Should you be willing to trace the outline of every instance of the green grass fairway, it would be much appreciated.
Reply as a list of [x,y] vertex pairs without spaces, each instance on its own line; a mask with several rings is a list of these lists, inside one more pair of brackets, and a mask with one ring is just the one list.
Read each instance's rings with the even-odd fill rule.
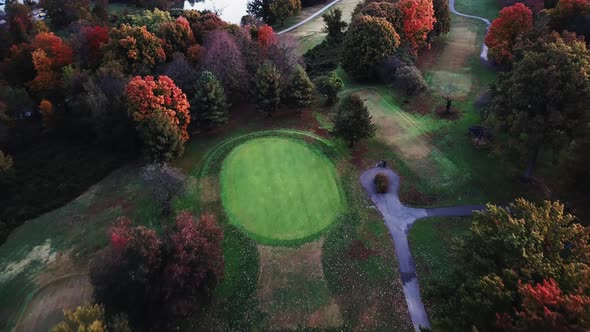
[[302,141],[276,137],[268,137],[249,140],[235,148],[223,162],[221,174],[222,201],[232,223],[243,229],[255,239],[263,243],[272,244],[304,240],[325,229],[343,209],[343,200],[337,179],[336,170],[328,158],[312,149]]

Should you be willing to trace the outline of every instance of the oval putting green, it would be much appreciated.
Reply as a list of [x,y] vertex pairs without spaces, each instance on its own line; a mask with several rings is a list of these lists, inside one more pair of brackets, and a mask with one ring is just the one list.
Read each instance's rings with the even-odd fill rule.
[[321,231],[334,221],[343,206],[343,202],[334,166],[327,157],[315,151],[302,141],[277,137],[264,137],[250,140],[236,147],[223,162],[221,176],[222,201],[231,223],[243,229],[256,240],[266,243],[277,243],[305,239]]

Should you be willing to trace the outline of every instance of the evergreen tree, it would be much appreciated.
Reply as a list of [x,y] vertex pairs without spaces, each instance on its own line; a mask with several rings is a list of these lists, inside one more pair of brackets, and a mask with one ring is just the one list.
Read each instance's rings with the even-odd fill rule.
[[307,107],[311,104],[315,87],[314,86],[304,69],[298,64],[295,69],[294,75],[291,81],[288,92],[290,100],[294,103],[296,107],[302,108]]
[[338,107],[334,120],[334,135],[343,139],[348,142],[350,148],[354,145],[354,143],[364,138],[369,138],[374,136],[377,127],[371,122],[372,118],[363,100],[357,94],[350,94],[344,98]]
[[229,111],[229,105],[223,87],[214,74],[208,71],[204,71],[200,75],[197,81],[195,89],[195,94],[191,102],[191,113],[193,117],[193,121],[198,122],[202,127],[210,128],[220,126],[224,124],[228,121]]
[[266,61],[258,69],[255,76],[255,98],[260,111],[264,112],[269,116],[278,110],[281,98],[281,75],[278,69],[273,63]]

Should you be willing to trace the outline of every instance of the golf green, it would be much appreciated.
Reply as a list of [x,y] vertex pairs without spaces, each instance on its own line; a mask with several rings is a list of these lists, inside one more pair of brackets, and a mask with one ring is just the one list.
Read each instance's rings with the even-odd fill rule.
[[326,228],[343,209],[343,203],[335,168],[329,159],[303,142],[293,139],[274,137],[264,137],[250,140],[236,147],[223,162],[221,174],[222,201],[231,223],[243,229],[253,238],[264,243],[299,240],[310,237]]

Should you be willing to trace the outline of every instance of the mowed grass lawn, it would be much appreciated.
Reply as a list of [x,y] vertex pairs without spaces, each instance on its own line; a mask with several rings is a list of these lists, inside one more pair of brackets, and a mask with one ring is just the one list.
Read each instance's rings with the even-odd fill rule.
[[408,237],[415,262],[423,299],[430,318],[436,318],[438,312],[437,305],[432,299],[432,295],[434,288],[451,278],[455,262],[452,247],[455,240],[460,238],[468,233],[471,222],[471,217],[455,217],[451,218],[435,218],[418,220],[411,228]]
[[265,244],[306,239],[325,229],[344,210],[344,201],[337,178],[336,170],[329,159],[303,142],[292,139],[275,137],[251,139],[236,147],[223,162],[221,175],[222,195],[222,202],[230,218],[231,223],[243,229],[255,239]]

